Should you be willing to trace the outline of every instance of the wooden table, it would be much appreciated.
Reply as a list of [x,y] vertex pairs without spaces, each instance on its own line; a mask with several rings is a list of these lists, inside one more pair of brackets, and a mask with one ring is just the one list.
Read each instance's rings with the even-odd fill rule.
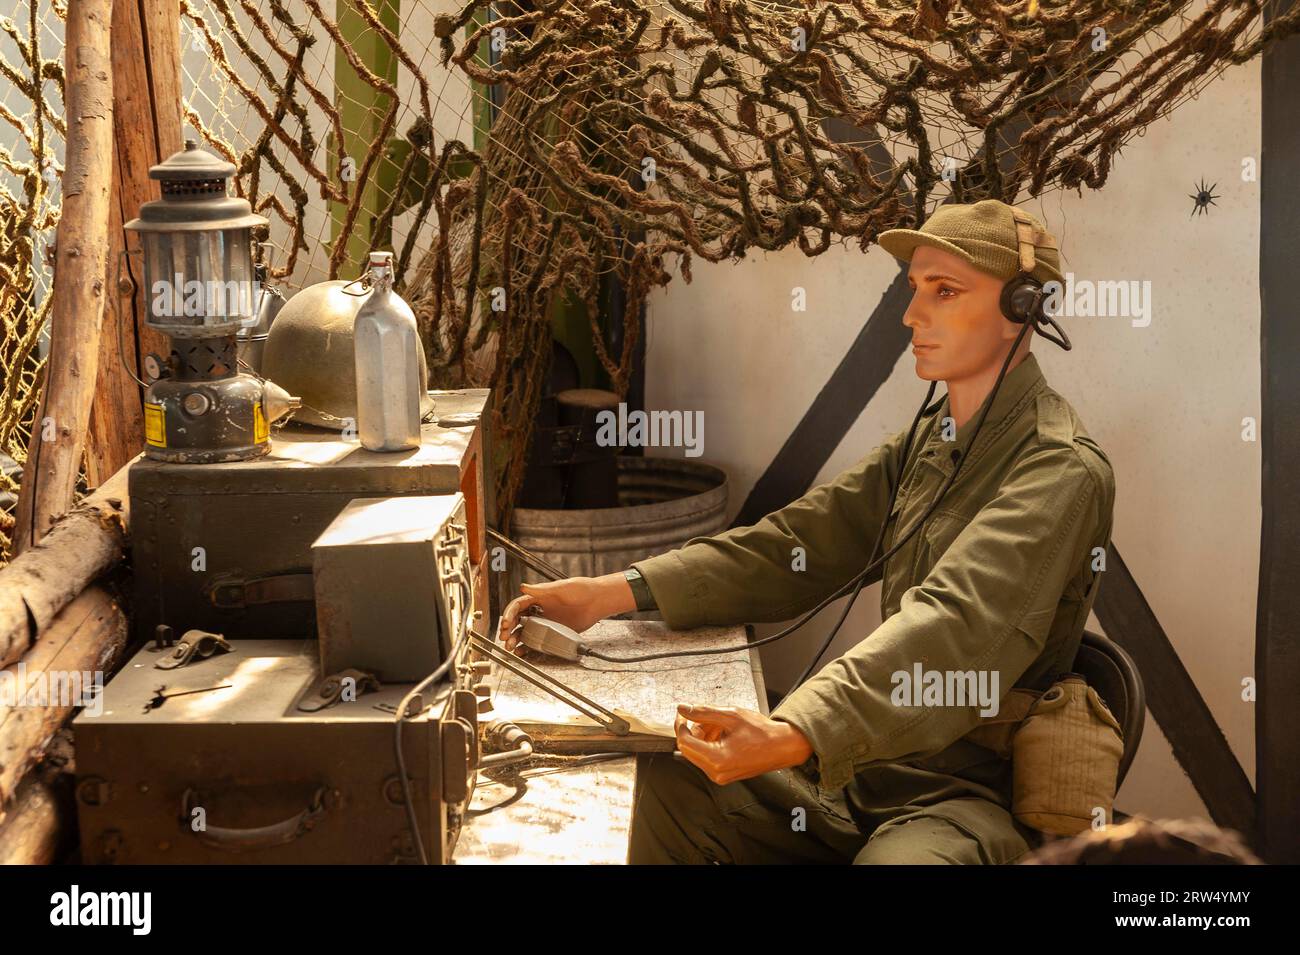
[[[636,776],[636,755],[608,757],[543,756],[520,766],[480,772],[470,811],[453,855],[456,864],[623,864],[626,860]],[[572,688],[609,709],[623,709],[647,721],[672,724],[678,703],[732,705],[768,712],[758,653],[751,651],[623,664],[587,659],[581,665],[533,655],[529,659]],[[635,655],[666,650],[746,646],[749,627],[702,628],[686,632],[669,631],[660,621],[605,620],[584,633],[587,643],[612,655]],[[494,711],[481,718],[589,723],[565,705],[513,674],[501,673],[493,694]]]

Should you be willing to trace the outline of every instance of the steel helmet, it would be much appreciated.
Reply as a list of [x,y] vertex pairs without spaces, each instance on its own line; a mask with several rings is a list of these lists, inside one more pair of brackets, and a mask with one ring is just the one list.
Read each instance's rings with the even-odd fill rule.
[[[353,339],[356,314],[370,293],[357,282],[334,280],[308,286],[289,298],[276,317],[266,342],[261,373],[302,400],[302,407],[294,412],[293,420],[342,431],[348,418],[355,420],[357,405]],[[420,378],[426,387],[420,406],[422,417],[430,413],[434,403],[427,390],[428,375],[426,358],[422,346],[418,354]]]

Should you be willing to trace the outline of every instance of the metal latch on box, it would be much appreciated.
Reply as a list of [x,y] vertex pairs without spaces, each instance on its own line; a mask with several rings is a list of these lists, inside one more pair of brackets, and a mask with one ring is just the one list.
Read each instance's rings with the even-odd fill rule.
[[[178,643],[172,648],[169,655],[155,662],[155,668],[170,670],[180,668],[198,660],[206,659],[218,653],[228,653],[234,648],[218,634],[193,629],[186,632]],[[160,633],[154,644],[160,649],[168,647],[163,642],[164,638],[161,633],[165,626],[158,627]]]
[[471,631],[472,645],[503,667],[596,722],[613,735],[625,736],[632,730],[628,721],[569,687],[549,674],[507,651],[503,650],[490,640]]
[[349,668],[323,677],[303,698],[297,705],[297,709],[306,712],[314,712],[333,705],[349,694],[354,699],[366,693],[379,690],[380,684],[375,674],[357,669]]

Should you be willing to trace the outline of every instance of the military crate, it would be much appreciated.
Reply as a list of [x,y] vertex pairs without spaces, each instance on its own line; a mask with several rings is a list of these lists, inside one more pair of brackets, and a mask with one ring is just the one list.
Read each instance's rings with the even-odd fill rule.
[[[83,710],[73,723],[77,756],[77,798],[83,863],[232,863],[385,863],[418,861],[395,757],[396,708],[412,684],[387,684],[370,693],[355,683],[353,693],[335,693],[340,701],[319,708],[317,641],[246,639],[233,644],[233,649],[170,671],[154,666],[168,651],[149,647],[140,650],[104,690],[100,706]],[[477,758],[477,719],[473,692],[443,681],[438,692],[424,693],[424,709],[403,722],[401,744],[419,836],[431,862],[447,862],[471,789]]]
[[158,624],[168,624],[177,636],[193,628],[233,637],[310,637],[316,635],[311,544],[350,501],[361,498],[462,493],[465,499],[469,549],[474,572],[475,607],[488,616],[485,555],[484,431],[481,420],[488,389],[460,391],[434,391],[434,419],[422,426],[423,446],[408,452],[373,453],[335,431],[291,426],[274,433],[270,455],[249,461],[197,465],[136,459],[129,471],[130,521],[134,583],[133,623],[138,640],[152,639]]

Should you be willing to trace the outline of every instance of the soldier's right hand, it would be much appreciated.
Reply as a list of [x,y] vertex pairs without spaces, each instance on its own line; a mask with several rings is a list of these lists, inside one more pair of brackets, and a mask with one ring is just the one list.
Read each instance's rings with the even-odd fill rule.
[[605,578],[574,577],[552,582],[521,585],[522,594],[509,603],[501,615],[499,626],[499,638],[507,650],[516,651],[520,646],[520,633],[514,632],[520,617],[528,613],[539,613],[548,619],[563,624],[580,633],[586,630],[598,621],[625,608],[612,604],[609,584]]
[[528,613],[539,613],[548,620],[554,620],[580,633],[605,616],[597,607],[598,590],[592,577],[568,577],[551,583],[525,583],[519,588],[524,593],[511,601],[500,615],[500,638],[508,651],[519,647],[520,633],[513,633],[520,617]]

